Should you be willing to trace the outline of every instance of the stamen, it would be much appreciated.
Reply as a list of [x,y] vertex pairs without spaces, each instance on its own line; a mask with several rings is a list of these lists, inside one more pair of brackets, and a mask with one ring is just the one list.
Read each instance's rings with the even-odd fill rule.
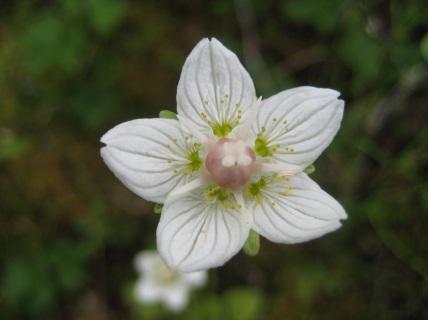
[[262,164],[261,165],[261,171],[264,172],[274,172],[279,174],[280,175],[294,175],[303,171],[304,167],[292,164],[288,164],[270,163],[264,163]]
[[248,138],[251,128],[252,125],[256,119],[262,99],[262,97],[259,97],[257,101],[255,103],[251,108],[249,114],[245,120],[245,121],[239,130],[236,135],[237,139],[240,139],[245,140]]
[[182,124],[207,148],[212,146],[213,142],[195,126],[192,122],[188,120],[184,117],[177,115],[178,121]]
[[235,201],[237,202],[239,208],[241,213],[243,214],[243,218],[245,222],[249,225],[251,225],[252,216],[247,209],[245,203],[243,191],[241,190],[242,191],[238,191],[234,192]]
[[173,190],[169,195],[169,196],[174,197],[181,195],[196,189],[204,185],[208,182],[207,178],[203,176],[202,176],[184,185]]

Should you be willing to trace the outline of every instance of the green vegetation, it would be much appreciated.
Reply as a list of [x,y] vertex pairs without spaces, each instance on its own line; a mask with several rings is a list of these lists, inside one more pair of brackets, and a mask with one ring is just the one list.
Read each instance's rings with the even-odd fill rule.
[[[199,1],[45,0],[2,1],[0,16],[0,318],[9,319],[216,319],[245,320],[268,319],[428,319],[428,186],[426,177],[428,158],[428,71],[428,7],[425,0],[402,1],[369,0],[365,1],[333,0]],[[153,207],[126,189],[107,168],[99,156],[100,136],[117,123],[137,118],[157,117],[163,105],[174,109],[178,77],[185,58],[197,41],[206,36],[215,36],[237,53],[254,79],[258,95],[265,97],[294,86],[311,85],[338,89],[346,103],[343,125],[333,143],[315,163],[317,170],[310,176],[343,204],[350,216],[339,231],[318,240],[298,245],[277,245],[261,239],[261,250],[255,258],[240,253],[222,268],[211,271],[208,285],[193,292],[188,309],[178,315],[157,307],[138,306],[129,294],[136,277],[132,259],[139,250],[155,247],[155,233],[159,215],[153,213]],[[231,128],[221,126],[216,134],[223,137]],[[259,155],[269,152],[265,144],[259,142]]]

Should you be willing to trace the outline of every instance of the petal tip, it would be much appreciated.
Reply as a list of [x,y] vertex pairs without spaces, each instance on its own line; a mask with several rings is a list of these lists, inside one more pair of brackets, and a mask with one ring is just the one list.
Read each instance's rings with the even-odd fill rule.
[[202,38],[199,42],[198,42],[194,48],[196,49],[197,48],[204,47],[208,44],[210,43],[210,39],[207,37]]
[[339,221],[335,221],[335,223],[332,223],[330,230],[329,230],[325,233],[330,233],[335,231],[342,227],[342,223]]
[[341,96],[341,92],[337,91],[339,90],[331,89],[326,89],[332,92],[332,94],[336,96],[336,98],[340,97]]
[[102,135],[99,141],[104,144],[107,145],[107,136],[109,132],[108,130],[104,135]]
[[326,94],[326,96],[331,96],[335,98],[336,99],[338,99],[341,95],[342,94],[338,91],[334,89],[328,88],[318,88],[321,90],[325,92]]
[[211,37],[210,40],[210,42],[214,44],[223,46],[223,45],[217,38],[213,37]]
[[109,146],[104,145],[106,146],[101,147],[100,150],[100,155],[103,160],[106,161],[105,158],[107,157],[108,147]]
[[339,214],[340,220],[344,220],[348,219],[348,216],[345,210],[342,208],[342,210]]

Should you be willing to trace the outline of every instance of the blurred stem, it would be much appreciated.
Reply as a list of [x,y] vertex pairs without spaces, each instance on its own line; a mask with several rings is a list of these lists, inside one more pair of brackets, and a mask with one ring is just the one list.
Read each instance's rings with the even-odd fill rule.
[[261,93],[266,95],[272,93],[276,87],[272,76],[268,73],[260,52],[260,46],[258,33],[254,17],[254,12],[250,1],[246,0],[234,0],[236,14],[238,22],[242,35],[243,55],[245,63],[258,81],[257,83]]
[[426,64],[419,64],[409,69],[402,75],[397,83],[387,95],[377,103],[368,118],[367,127],[368,134],[372,136],[379,132],[390,116],[399,114],[406,111],[406,106],[405,102],[412,93],[422,86],[425,85],[428,78],[428,70]]

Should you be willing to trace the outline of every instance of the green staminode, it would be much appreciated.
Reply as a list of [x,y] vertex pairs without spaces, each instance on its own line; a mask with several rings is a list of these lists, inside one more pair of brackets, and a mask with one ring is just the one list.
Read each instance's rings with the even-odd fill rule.
[[262,189],[263,189],[267,186],[268,182],[265,178],[261,178],[256,182],[250,183],[246,188],[245,192],[247,196],[248,197],[255,200],[256,204],[260,205],[263,201]]
[[199,155],[199,150],[194,150],[188,154],[188,160],[191,162],[187,165],[187,169],[188,173],[191,173],[197,171],[201,168],[202,164],[202,161]]
[[212,127],[213,133],[217,136],[223,138],[227,136],[232,130],[233,128],[231,124],[227,123],[222,123],[224,124],[214,124]]
[[256,182],[254,182],[249,185],[247,190],[249,195],[253,197],[258,197],[256,196],[260,195],[261,191],[267,184],[266,180],[263,178]]
[[217,200],[221,202],[223,202],[230,199],[232,193],[228,190],[218,186],[213,186],[208,189],[207,194],[208,200]]
[[241,204],[237,203],[235,199],[231,190],[217,186],[212,186],[207,189],[206,194],[206,201],[208,205],[214,204],[218,203],[222,207],[226,209],[238,210],[242,208]]
[[255,153],[259,156],[264,157],[268,157],[273,155],[274,154],[274,150],[268,146],[266,140],[262,137],[257,137],[255,141],[255,145],[254,150],[255,148]]

